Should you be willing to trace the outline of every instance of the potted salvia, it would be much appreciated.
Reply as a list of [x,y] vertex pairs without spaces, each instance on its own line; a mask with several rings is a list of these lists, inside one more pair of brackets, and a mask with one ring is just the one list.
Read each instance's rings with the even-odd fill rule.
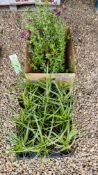
[[[71,34],[69,28],[65,26],[65,22],[60,10],[51,10],[49,7],[45,6],[43,7],[37,7],[31,12],[27,12],[25,16],[24,17],[24,22],[26,30],[21,33],[21,37],[23,37],[27,39],[26,57],[25,68],[24,68],[26,75],[27,78],[33,80],[44,78],[51,75],[52,78],[68,80],[73,80],[75,76],[74,71],[75,73],[74,57],[72,43]],[[46,74],[47,70],[47,66],[48,68],[48,75]]]

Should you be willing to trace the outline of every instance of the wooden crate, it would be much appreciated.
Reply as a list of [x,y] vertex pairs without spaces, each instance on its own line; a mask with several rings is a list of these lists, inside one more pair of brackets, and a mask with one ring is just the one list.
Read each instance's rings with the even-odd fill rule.
[[[59,81],[64,81],[69,83],[73,83],[75,79],[75,69],[76,71],[75,67],[74,54],[74,48],[72,40],[72,36],[69,41],[67,45],[67,47],[65,53],[65,70],[66,70],[71,66],[73,66],[73,68],[71,72],[69,73],[47,73],[49,74],[45,73],[34,73],[31,68],[30,65],[31,61],[30,56],[30,54],[28,50],[28,46],[27,44],[26,51],[26,57],[24,65],[24,70],[26,78],[30,80],[31,81],[33,81],[45,79],[51,77],[51,78],[56,80]],[[71,37],[71,35],[70,29],[69,28],[67,32],[70,34]]]

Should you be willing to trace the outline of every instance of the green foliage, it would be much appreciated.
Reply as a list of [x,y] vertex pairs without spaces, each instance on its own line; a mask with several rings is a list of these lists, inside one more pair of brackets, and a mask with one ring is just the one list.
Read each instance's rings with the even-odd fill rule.
[[77,133],[74,128],[73,117],[73,112],[72,108],[73,104],[72,95],[72,88],[60,82],[56,83],[54,80],[48,79],[46,81],[40,82],[41,81],[32,83],[28,82],[25,83],[25,87],[20,97],[20,102],[22,103],[22,107],[20,111],[20,113],[18,117],[14,117],[13,120],[16,125],[16,127],[17,131],[12,140],[13,140],[13,148],[10,150],[12,151],[19,154],[19,153],[23,153],[34,152],[38,154],[36,155],[42,155],[46,156],[50,154],[54,151],[57,152],[65,153],[67,151],[71,149],[71,144]]
[[69,37],[67,34],[67,27],[65,27],[64,19],[62,15],[59,14],[60,12],[57,14],[47,6],[43,6],[45,7],[37,7],[31,12],[27,12],[24,17],[24,24],[26,29],[30,32],[30,36],[28,40],[29,46],[29,51],[31,55],[32,60],[32,64],[31,66],[33,70],[33,72],[38,72],[38,71],[42,72],[46,72],[47,64],[49,69],[48,71],[51,72],[55,72],[57,73],[62,72],[60,73],[64,72],[64,53],[66,48],[66,44],[69,38]]

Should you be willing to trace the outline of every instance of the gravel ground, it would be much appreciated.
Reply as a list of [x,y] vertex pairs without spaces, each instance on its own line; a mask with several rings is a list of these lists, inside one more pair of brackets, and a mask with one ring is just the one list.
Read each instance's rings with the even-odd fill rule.
[[15,156],[16,155],[4,153],[3,151],[5,148],[9,148],[10,145],[7,138],[9,132],[14,131],[14,126],[10,123],[10,119],[14,113],[19,111],[19,107],[13,86],[17,83],[18,77],[15,73],[12,68],[8,56],[16,52],[22,65],[25,57],[25,41],[20,38],[21,26],[21,12],[8,12],[0,11],[0,17],[1,27],[3,30],[3,36],[0,42],[3,45],[2,56],[0,59],[0,77],[1,87],[0,92],[1,106],[0,110],[1,114],[0,121],[1,126],[0,129],[0,145],[1,149],[0,154],[0,175],[98,175],[98,17],[95,13],[94,9],[94,5],[87,0],[85,3],[85,1],[73,0],[73,3],[71,0],[65,2],[65,15],[66,21],[72,30],[73,40],[75,44],[75,53],[77,69],[76,76],[77,87],[75,91],[77,102],[77,108],[75,112],[75,116],[76,126],[81,132],[80,136],[77,141],[78,146],[75,151],[73,155],[60,158],[48,158],[43,160],[39,159],[31,159],[17,160]]

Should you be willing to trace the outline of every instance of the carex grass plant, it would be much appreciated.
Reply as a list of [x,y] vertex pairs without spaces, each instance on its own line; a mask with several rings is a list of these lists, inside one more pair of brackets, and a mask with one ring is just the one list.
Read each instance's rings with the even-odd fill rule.
[[14,116],[13,120],[16,125],[16,132],[12,140],[13,142],[13,146],[11,149],[11,151],[18,154],[29,153],[36,153],[39,157],[39,155],[46,156],[50,155],[52,152],[61,153],[65,153],[72,149],[71,148],[72,143],[76,136],[77,132],[74,127],[74,123],[73,108],[72,88],[64,83],[55,81],[50,78],[43,81],[39,81],[31,83],[28,81],[25,82],[24,88],[19,98],[19,100],[21,108],[19,116]]
[[[47,6],[42,6],[34,8],[32,12],[28,12],[23,15],[23,21],[25,28],[29,34],[29,37],[26,31],[25,31],[29,48],[29,52],[31,56],[32,64],[30,61],[30,65],[32,68],[34,73],[35,72],[46,72],[47,65],[49,68],[49,73],[52,72],[60,73],[64,72],[64,62],[65,60],[64,55],[66,47],[66,45],[70,37],[68,36],[67,32],[67,28],[65,25],[64,19],[62,13],[61,15],[61,11],[56,10],[52,10],[46,5]],[[25,37],[23,33],[23,36]]]

